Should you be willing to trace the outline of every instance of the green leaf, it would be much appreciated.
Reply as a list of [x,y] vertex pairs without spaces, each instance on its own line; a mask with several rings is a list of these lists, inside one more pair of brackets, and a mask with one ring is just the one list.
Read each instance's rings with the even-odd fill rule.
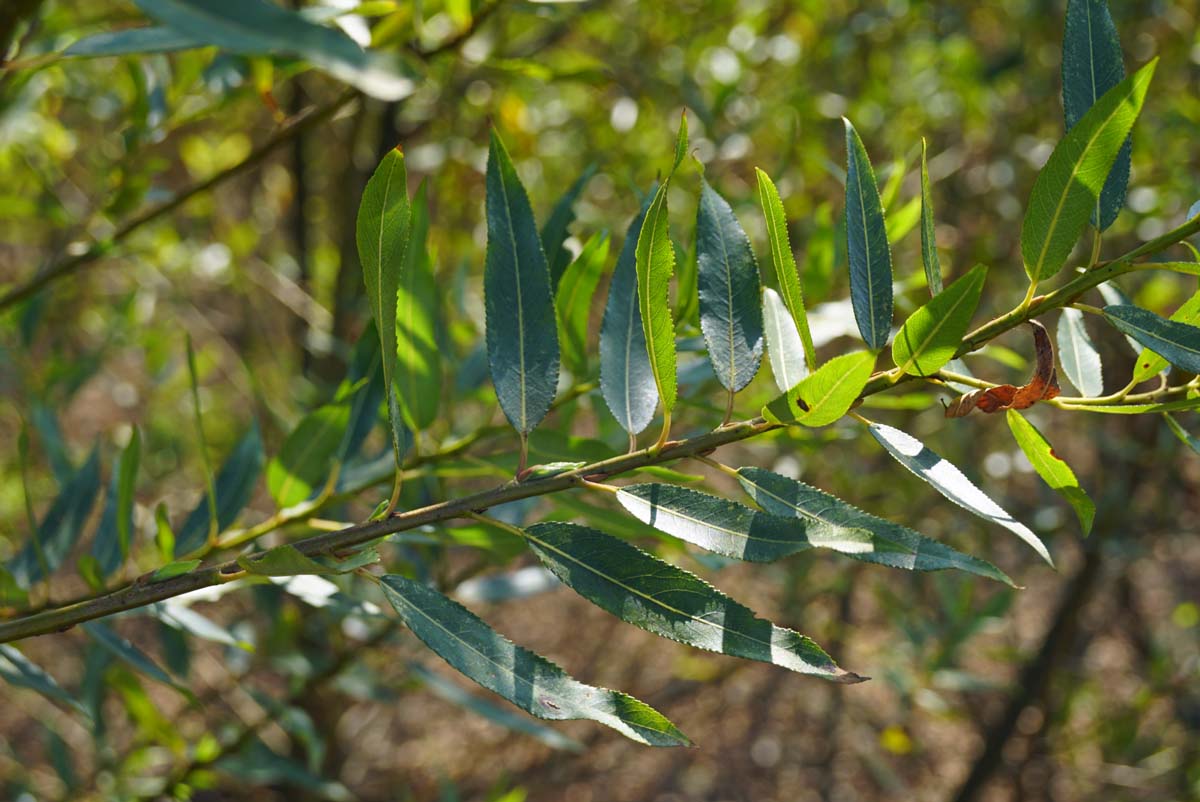
[[63,51],[62,56],[83,58],[160,53],[191,49],[208,45],[209,41],[169,27],[150,26],[103,32],[78,39]]
[[[238,514],[249,502],[265,462],[262,438],[257,422],[252,422],[251,426],[234,447],[217,473],[215,480],[217,519],[217,531],[223,531],[234,523]],[[206,499],[201,499],[200,503],[192,510],[180,528],[175,544],[174,556],[179,557],[195,551],[205,545],[210,528],[210,510]]]
[[804,302],[799,273],[790,244],[785,211],[776,186],[765,172],[756,168],[758,194],[765,221],[775,274],[782,297],[803,345],[803,355],[807,365],[806,371],[815,370],[817,365],[815,351]]
[[943,289],[943,283],[935,233],[936,229],[927,163],[927,144],[922,138],[921,175],[921,229],[922,259],[928,287],[932,297],[940,294]]
[[[1147,310],[1134,306],[1107,306],[1103,310],[1106,318],[1120,331],[1136,340],[1155,353],[1160,355],[1173,365],[1191,373],[1200,373],[1200,327],[1163,318]],[[1139,373],[1142,369],[1141,365],[1145,360],[1139,359]]]
[[1157,58],[1103,95],[1057,145],[1035,181],[1021,230],[1021,250],[1027,273],[1032,281],[1037,282],[1055,276],[1063,266],[1098,203],[1103,185],[1140,111],[1157,63]]
[[1006,413],[1008,424],[1016,441],[1036,471],[1049,486],[1065,498],[1075,510],[1085,536],[1090,534],[1095,516],[1096,508],[1089,496],[1081,487],[1074,473],[1068,464],[1055,453],[1054,449],[1038,429],[1018,412],[1010,409]]
[[7,566],[8,571],[21,589],[27,590],[34,584],[46,578],[61,566],[83,533],[84,527],[100,489],[100,462],[98,449],[94,447],[86,462],[66,481],[28,541]]
[[76,698],[69,693],[46,671],[31,661],[19,650],[8,644],[0,644],[0,677],[13,686],[29,688],[51,699],[62,703],[90,719],[90,713]]
[[568,236],[568,228],[575,219],[574,206],[585,187],[597,170],[596,164],[590,164],[556,203],[541,230],[540,237],[543,249],[546,256],[551,276],[552,287],[557,288],[571,261],[570,252],[563,246]]
[[[1063,98],[1066,126],[1069,131],[1101,97],[1125,77],[1121,48],[1116,27],[1110,14],[1106,0],[1069,0],[1067,4],[1062,66]],[[1131,165],[1131,140],[1126,138],[1103,186],[1096,209],[1092,211],[1091,224],[1104,231],[1113,223],[1124,203]]]
[[387,392],[389,419],[391,426],[394,459],[398,469],[402,464],[402,414],[394,389],[398,349],[396,340],[398,294],[410,240],[412,215],[407,195],[407,176],[403,152],[397,146],[384,156],[363,191],[356,221],[356,241],[368,298],[381,346],[384,381]]
[[385,595],[407,627],[432,650],[459,672],[534,716],[550,720],[583,719],[597,721],[640,743],[656,746],[686,746],[690,742],[670,721],[642,702],[622,693],[580,683],[550,661],[509,641],[464,607],[418,582],[396,575],[385,575],[380,583]]
[[593,299],[608,258],[609,240],[607,233],[598,233],[589,239],[578,257],[566,268],[558,285],[555,302],[559,328],[559,338],[564,363],[574,376],[583,377],[588,373],[588,348],[587,337]]
[[142,651],[120,636],[106,625],[97,621],[83,623],[82,627],[91,638],[101,647],[136,671],[156,681],[173,688],[191,700],[196,699],[191,691],[178,683],[163,669]]
[[293,544],[282,544],[258,555],[253,555],[237,558],[238,565],[251,574],[270,576],[318,575],[339,573],[299,551]]
[[674,154],[673,170],[677,169],[687,155],[688,141],[688,130],[686,110],[681,115],[680,123],[678,131]]
[[149,17],[194,40],[240,54],[269,55],[300,58],[336,78],[380,100],[394,101],[410,95],[415,87],[414,82],[401,72],[399,60],[381,53],[363,50],[342,31],[317,25],[303,16],[264,0],[135,0],[137,6]]
[[1092,397],[1103,395],[1103,380],[1101,359],[1085,327],[1083,312],[1069,307],[1063,308],[1056,334],[1060,362],[1067,377],[1083,396]]
[[987,273],[986,266],[977,265],[965,275],[914,312],[905,322],[893,342],[892,353],[894,362],[905,373],[918,376],[928,376],[935,373],[954,357],[978,304]]
[[[1126,332],[1126,337],[1139,345],[1138,355],[1131,381],[1136,384],[1145,381],[1168,368],[1168,360],[1149,347],[1141,349],[1142,340]],[[1174,322],[1182,324],[1194,324],[1200,321],[1200,292],[1196,292],[1175,311],[1169,319]],[[1132,304],[1125,300],[1121,305],[1127,305],[1132,309]]]
[[[1132,301],[1116,283],[1112,281],[1101,283],[1097,288],[1107,305],[1133,305]],[[1136,340],[1126,336],[1124,338],[1135,356],[1142,354],[1144,349]],[[1163,361],[1162,369],[1166,367],[1167,362]]]
[[1186,431],[1170,414],[1163,413],[1169,427],[1179,440],[1195,452],[1200,455],[1200,439]]
[[761,413],[770,421],[781,423],[799,423],[806,426],[815,427],[827,425],[841,418],[852,406],[870,378],[875,362],[875,355],[867,350],[834,357],[814,373],[770,403]]
[[647,195],[641,210],[630,224],[611,279],[600,334],[600,382],[602,394],[608,408],[623,428],[631,435],[636,435],[645,429],[653,417],[657,401],[657,390],[646,344],[639,305],[635,253],[645,215],[656,193],[652,192]]
[[776,384],[780,391],[785,393],[808,375],[804,347],[800,335],[779,294],[769,288],[763,288],[763,316],[769,359]]
[[693,647],[767,663],[845,683],[860,682],[864,678],[840,668],[813,640],[756,617],[754,613],[693,575],[616,538],[590,528],[562,522],[547,522],[528,527],[526,537],[535,554],[559,579],[589,601],[625,621],[653,633]]
[[749,240],[728,203],[702,178],[697,222],[698,284],[701,327],[715,373],[720,384],[732,392],[740,391],[754,378],[760,366],[763,348],[763,321],[760,303],[761,288],[757,264]]
[[159,502],[155,509],[155,522],[156,526],[155,541],[158,552],[158,556],[161,561],[169,561],[172,555],[177,553],[176,543],[177,539],[169,521],[168,510],[165,502]]
[[488,359],[499,402],[510,423],[523,436],[527,436],[545,416],[554,400],[560,367],[557,328],[550,275],[528,198],[503,143],[493,130],[487,169],[487,201],[488,243],[484,278]]
[[635,252],[635,261],[637,281],[636,290],[651,372],[665,411],[669,414],[674,407],[677,393],[675,334],[669,296],[669,289],[675,263],[674,251],[669,233],[667,199],[669,177],[658,188],[647,210],[639,234]]
[[871,434],[897,461],[948,499],[977,516],[1008,529],[1028,544],[1052,567],[1053,562],[1044,544],[1035,533],[1015,519],[969,480],[958,468],[905,432],[883,424],[871,423],[869,427]]
[[169,579],[187,573],[197,567],[201,563],[201,559],[191,559],[189,560],[174,561],[155,570],[151,576],[151,581],[159,581]]
[[963,554],[905,528],[870,515],[820,491],[768,471],[752,468],[739,470],[738,477],[745,489],[766,512],[759,512],[741,504],[684,487],[661,484],[626,485],[618,490],[617,499],[633,516],[659,530],[710,551],[733,558],[756,562],[770,562],[810,548],[826,548],[865,562],[913,570],[935,570],[955,568],[1011,584],[1011,580],[988,563]]
[[305,416],[285,440],[280,451],[267,465],[267,483],[269,491],[280,508],[291,507],[308,499],[325,485],[329,477],[335,455],[341,443],[349,422],[350,404],[345,401],[322,406]]
[[1103,405],[1099,404],[1091,404],[1065,407],[1074,412],[1081,412],[1106,414],[1141,415],[1139,414],[1191,411],[1200,409],[1200,398],[1189,398],[1170,402],[1158,403],[1126,404]]
[[843,118],[846,131],[847,158],[846,199],[846,222],[852,305],[859,330],[868,347],[877,351],[885,346],[889,337],[893,313],[893,280],[890,247],[888,242],[883,210],[874,172],[861,139],[848,119]]
[[395,384],[400,408],[407,426],[414,432],[428,428],[437,418],[441,407],[441,351],[436,339],[436,319],[439,295],[433,270],[433,263],[426,246],[429,217],[426,189],[427,185],[423,180],[411,203],[409,232],[397,288]]
[[119,568],[129,553],[133,527],[134,492],[141,451],[141,438],[139,429],[135,426],[132,430],[130,441],[114,462],[113,474],[102,515],[92,546],[92,554],[97,560],[97,567],[102,577],[107,577]]
[[348,401],[350,408],[349,418],[344,437],[337,451],[336,459],[343,464],[357,456],[364,442],[378,422],[380,406],[384,399],[385,391],[379,341],[373,321],[368,322],[355,346],[347,372],[335,395],[335,399]]

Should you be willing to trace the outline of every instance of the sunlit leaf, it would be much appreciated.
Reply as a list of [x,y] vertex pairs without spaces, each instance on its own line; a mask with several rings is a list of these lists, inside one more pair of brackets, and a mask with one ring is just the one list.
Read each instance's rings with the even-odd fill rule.
[[1037,472],[1048,485],[1066,499],[1074,509],[1085,536],[1090,533],[1095,515],[1095,505],[1080,485],[1070,466],[1056,454],[1052,446],[1035,426],[1014,409],[1006,412],[1008,424],[1016,441]]
[[904,323],[893,342],[892,353],[895,364],[905,373],[921,376],[932,375],[952,359],[966,333],[981,295],[987,272],[986,266],[978,265],[914,312]]
[[436,315],[439,295],[433,271],[433,263],[427,248],[429,221],[426,182],[422,182],[411,203],[408,238],[397,287],[396,314],[396,341],[395,383],[399,404],[407,426],[414,431],[426,429],[438,418],[441,405],[441,354],[436,335]]
[[769,359],[776,385],[781,392],[785,392],[798,383],[808,375],[804,348],[801,337],[792,318],[779,295],[771,288],[763,288],[763,318]]
[[943,291],[943,282],[936,242],[936,228],[927,162],[927,144],[922,138],[921,173],[921,228],[922,258],[927,284],[931,296],[936,296]]
[[487,168],[487,204],[488,242],[484,280],[488,359],[501,408],[514,428],[526,437],[547,414],[555,395],[560,367],[557,328],[550,275],[528,198],[504,145],[493,130]]
[[636,290],[652,376],[665,410],[669,413],[675,406],[677,388],[675,332],[669,297],[670,280],[674,271],[675,258],[669,231],[667,200],[669,185],[668,179],[660,185],[646,211],[635,251],[635,260],[637,280]]
[[[793,320],[793,327],[797,332],[803,347],[801,354],[807,366],[805,373],[816,369],[816,358],[803,297],[802,287],[798,270],[789,240],[785,211],[776,187],[767,174],[756,167],[758,196],[765,220],[774,271],[784,303]],[[768,331],[768,346],[770,346],[770,335]]]
[[779,665],[789,669],[845,683],[860,682],[863,678],[838,667],[813,640],[760,618],[697,577],[616,538],[590,528],[562,522],[535,523],[526,530],[527,541],[539,558],[560,580],[588,600],[625,621],[653,633],[701,649]]
[[951,501],[983,519],[999,525],[1014,533],[1029,545],[1049,564],[1053,562],[1043,542],[1033,531],[1016,520],[974,484],[954,465],[905,432],[883,424],[873,423],[869,427],[872,435],[896,460]]
[[799,423],[806,426],[815,427],[827,425],[841,418],[852,406],[870,378],[875,361],[875,355],[867,350],[835,357],[824,364],[819,369],[770,403],[761,413],[770,421],[782,423]]
[[726,389],[735,392],[745,387],[755,376],[760,366],[763,348],[763,321],[760,303],[761,287],[757,265],[749,240],[728,203],[702,178],[696,233],[697,238],[699,307],[701,327],[717,379]]
[[657,746],[686,746],[689,740],[662,715],[640,701],[621,693],[580,683],[550,661],[509,641],[464,607],[426,586],[398,575],[386,575],[380,581],[385,595],[407,627],[432,650],[459,672],[536,717],[553,720],[586,719],[601,723],[640,743]]
[[1103,95],[1070,130],[1057,146],[1040,172],[1033,187],[1021,230],[1021,250],[1027,273],[1034,282],[1050,278],[1062,268],[1099,201],[1102,187],[1140,111],[1157,63],[1155,59]]
[[1060,362],[1067,377],[1083,396],[1093,397],[1103,395],[1103,380],[1101,359],[1086,329],[1084,322],[1084,313],[1074,308],[1063,308],[1056,333]]
[[601,233],[595,235],[588,240],[580,254],[565,270],[558,285],[555,300],[563,362],[573,375],[580,377],[587,376],[588,354],[588,330],[594,297],[608,259],[609,241],[607,234]]
[[847,165],[845,218],[846,222],[852,303],[859,330],[869,348],[878,351],[886,345],[890,332],[893,313],[893,280],[890,250],[882,206],[874,172],[861,139],[848,119],[843,118],[846,131]]
[[[1145,381],[1167,369],[1169,361],[1152,346],[1143,348],[1144,343],[1143,338],[1133,336],[1131,332],[1125,331],[1126,337],[1139,346],[1135,351],[1138,355],[1131,381],[1138,383]],[[1196,292],[1171,315],[1169,320],[1176,323],[1194,325],[1200,322],[1200,292]],[[1120,306],[1133,307],[1127,298]]]
[[272,497],[281,508],[286,508],[306,500],[323,487],[329,476],[334,457],[343,439],[350,417],[350,404],[344,401],[324,405],[305,416],[285,440],[280,451],[267,465],[267,485]]

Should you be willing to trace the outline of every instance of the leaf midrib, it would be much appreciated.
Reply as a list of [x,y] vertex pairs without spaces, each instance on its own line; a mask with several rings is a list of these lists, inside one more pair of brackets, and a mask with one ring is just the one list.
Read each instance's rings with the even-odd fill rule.
[[931,342],[950,320],[953,314],[971,294],[975,280],[970,273],[961,280],[968,281],[968,285],[962,288],[962,293],[956,298],[951,305],[930,330],[928,336],[919,343],[917,348],[912,351],[901,370],[906,373],[909,367],[915,365],[928,348]]

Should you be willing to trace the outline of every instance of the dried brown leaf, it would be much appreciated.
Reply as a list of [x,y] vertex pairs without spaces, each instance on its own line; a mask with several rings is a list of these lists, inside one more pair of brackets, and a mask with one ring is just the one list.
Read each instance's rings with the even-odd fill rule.
[[1035,372],[1028,383],[1021,387],[1007,384],[985,389],[980,389],[964,394],[946,406],[945,416],[949,418],[963,417],[976,408],[988,414],[1011,409],[1019,410],[1029,408],[1038,401],[1053,399],[1060,394],[1055,368],[1053,347],[1047,331],[1042,324],[1031,320],[1029,324],[1033,329],[1036,358]]

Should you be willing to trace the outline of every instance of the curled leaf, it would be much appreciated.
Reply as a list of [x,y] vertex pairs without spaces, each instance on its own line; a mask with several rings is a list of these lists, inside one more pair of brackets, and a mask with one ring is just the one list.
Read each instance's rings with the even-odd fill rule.
[[1007,384],[985,389],[978,389],[960,396],[948,405],[944,413],[947,418],[963,417],[976,408],[988,414],[1011,409],[1019,410],[1028,408],[1039,401],[1053,399],[1060,394],[1054,362],[1054,351],[1048,334],[1043,325],[1033,320],[1027,321],[1033,328],[1037,364],[1033,375],[1028,383],[1021,387]]

